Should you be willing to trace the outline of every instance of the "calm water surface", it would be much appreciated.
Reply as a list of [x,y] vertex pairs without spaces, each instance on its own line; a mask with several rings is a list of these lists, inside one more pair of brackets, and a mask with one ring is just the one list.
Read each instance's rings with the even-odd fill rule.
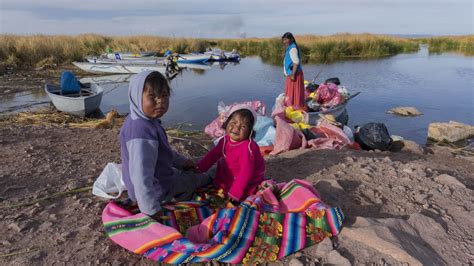
[[[305,79],[310,80],[322,69],[316,82],[319,83],[330,77],[338,77],[343,85],[352,93],[360,91],[360,95],[351,100],[347,107],[349,114],[349,126],[360,125],[373,121],[386,123],[390,133],[425,144],[428,123],[453,120],[474,125],[474,73],[473,58],[455,54],[429,55],[425,46],[417,54],[404,54],[382,59],[346,61],[325,65],[312,64],[303,66]],[[257,57],[246,57],[238,64],[229,64],[224,67],[215,65],[209,69],[196,71],[186,70],[171,82],[173,92],[168,113],[163,117],[164,126],[172,126],[182,123],[191,123],[190,129],[201,130],[217,116],[217,105],[220,100],[228,104],[239,101],[260,100],[266,103],[268,115],[274,102],[275,97],[283,91],[284,78],[282,72],[282,67],[265,64]],[[102,101],[101,110],[106,112],[115,107],[121,113],[128,113],[127,91],[129,83],[108,83],[103,85],[107,91]],[[389,109],[399,106],[413,106],[422,112],[423,116],[413,117],[400,117],[385,113]],[[48,99],[44,96],[28,95],[0,103],[0,110],[25,101],[43,101]]]

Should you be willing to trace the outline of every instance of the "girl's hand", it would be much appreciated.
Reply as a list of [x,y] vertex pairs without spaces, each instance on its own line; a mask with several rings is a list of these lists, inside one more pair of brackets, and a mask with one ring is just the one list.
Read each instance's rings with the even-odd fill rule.
[[196,165],[195,165],[194,161],[190,160],[188,160],[184,162],[182,166],[183,170],[194,170],[196,169]]
[[291,73],[290,78],[293,82],[295,80],[295,76],[296,75],[292,74]]

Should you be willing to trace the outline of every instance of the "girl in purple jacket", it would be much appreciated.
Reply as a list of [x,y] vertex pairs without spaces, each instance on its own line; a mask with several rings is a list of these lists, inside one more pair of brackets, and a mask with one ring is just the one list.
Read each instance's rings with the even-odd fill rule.
[[128,191],[129,198],[138,205],[141,212],[154,218],[158,218],[162,203],[173,199],[180,200],[188,200],[197,188],[208,184],[211,180],[207,173],[197,174],[190,170],[195,168],[194,162],[172,150],[168,142],[167,136],[160,119],[168,110],[169,105],[170,89],[168,82],[158,71],[144,71],[132,77],[129,86],[130,113],[120,131],[120,139],[123,179]]

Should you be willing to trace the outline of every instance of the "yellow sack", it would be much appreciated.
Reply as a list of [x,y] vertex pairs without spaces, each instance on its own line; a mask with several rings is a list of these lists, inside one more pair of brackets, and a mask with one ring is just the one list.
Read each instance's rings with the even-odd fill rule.
[[294,110],[293,107],[286,107],[285,110],[285,117],[296,123],[304,122],[305,121],[305,117],[302,111],[300,110]]

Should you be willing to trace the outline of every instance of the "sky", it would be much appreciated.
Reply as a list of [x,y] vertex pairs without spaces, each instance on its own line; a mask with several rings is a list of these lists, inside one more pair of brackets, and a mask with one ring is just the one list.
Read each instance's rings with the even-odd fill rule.
[[474,9],[472,0],[291,0],[284,1],[274,0],[144,0],[79,0],[0,0],[0,34],[62,34],[73,35],[85,33],[95,33],[103,35],[154,35],[174,37],[215,38],[276,37],[288,31],[298,35],[306,34],[325,35],[340,33],[363,33],[413,35],[455,35],[474,34]]

